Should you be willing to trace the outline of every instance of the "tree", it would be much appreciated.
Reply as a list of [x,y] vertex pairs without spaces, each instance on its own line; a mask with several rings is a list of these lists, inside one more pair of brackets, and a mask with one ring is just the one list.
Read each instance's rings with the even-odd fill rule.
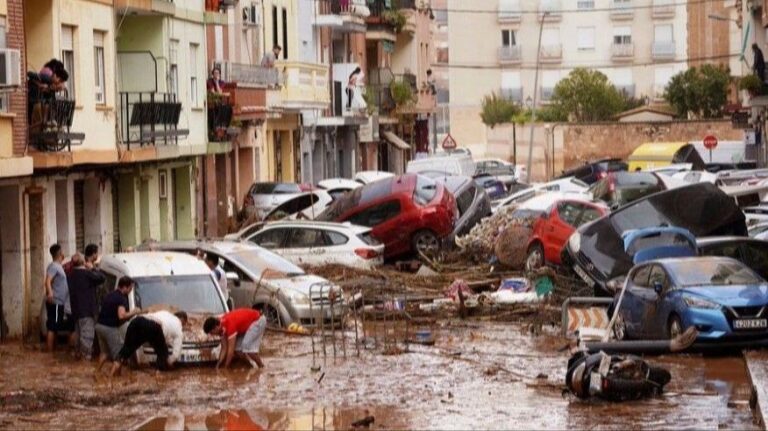
[[481,106],[482,109],[480,114],[482,122],[493,129],[497,125],[507,123],[511,123],[514,116],[518,114],[520,110],[518,105],[508,99],[499,96],[495,93],[491,93],[483,98]]
[[667,87],[664,95],[665,99],[675,110],[680,118],[689,118],[705,119],[722,117],[724,108],[727,101],[729,83],[731,79],[727,67],[706,64],[699,67],[693,67],[672,77]]
[[613,86],[605,75],[599,71],[582,68],[576,68],[564,79],[555,86],[551,105],[558,118],[567,118],[577,122],[604,121],[608,120],[623,110],[625,106],[625,97]]

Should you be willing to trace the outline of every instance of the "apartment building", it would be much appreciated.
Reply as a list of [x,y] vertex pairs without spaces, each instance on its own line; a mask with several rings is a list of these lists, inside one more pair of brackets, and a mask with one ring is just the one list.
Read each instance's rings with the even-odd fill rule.
[[[559,0],[478,0],[472,4],[472,12],[461,12],[468,7],[465,1],[448,0],[449,44],[451,51],[450,65],[451,131],[460,145],[467,146],[479,155],[485,154],[486,129],[479,119],[480,103],[483,96],[494,92],[524,105],[532,105],[534,101],[546,104],[552,95],[555,85],[575,67],[587,67],[604,72],[616,87],[630,96],[660,100],[671,77],[686,68],[687,55],[687,15],[685,5],[666,0],[581,0],[574,2]],[[537,89],[534,84],[538,53],[540,68]],[[537,53],[538,38],[541,31],[541,50]]]
[[450,72],[449,68],[450,60],[449,30],[448,15],[448,0],[433,0],[432,5],[435,17],[435,30],[433,38],[435,47],[435,60],[432,67],[436,90],[436,115],[433,133],[435,134],[437,141],[441,142],[450,132],[450,87],[449,82]]

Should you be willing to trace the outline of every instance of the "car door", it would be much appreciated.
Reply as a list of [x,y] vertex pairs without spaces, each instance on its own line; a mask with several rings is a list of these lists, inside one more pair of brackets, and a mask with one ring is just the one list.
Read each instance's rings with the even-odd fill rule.
[[[649,339],[655,339],[666,338],[666,327],[667,323],[665,317],[660,315],[662,300],[668,288],[668,279],[664,269],[661,265],[653,264],[651,269],[647,288],[642,290],[639,296],[639,300],[641,315],[641,319],[645,322],[643,336]],[[662,284],[662,292],[658,293],[653,289],[656,283]]]
[[327,250],[324,243],[322,231],[318,229],[298,227],[293,227],[290,232],[285,248],[294,258],[294,263],[299,264],[303,264],[316,266],[324,264],[326,256]]
[[290,232],[289,228],[282,227],[272,228],[267,227],[248,238],[248,241],[267,249],[279,254],[285,258],[292,261],[291,251],[285,248],[286,241]]
[[627,284],[619,311],[624,319],[626,327],[627,335],[632,338],[637,338],[642,337],[643,331],[643,322],[641,310],[642,298],[648,288],[648,282],[651,269],[650,265],[636,268]]
[[576,223],[581,216],[582,208],[577,202],[561,201],[556,204],[550,216],[548,223],[543,227],[544,231],[544,239],[545,257],[547,261],[555,263],[560,262],[560,252],[570,236],[574,232]]
[[264,302],[269,296],[267,289],[260,289],[257,293],[256,285],[256,281],[250,276],[236,263],[224,255],[220,255],[220,263],[225,273],[229,274],[233,273],[237,274],[237,281],[228,279],[228,287],[233,308],[250,308],[256,304]]
[[344,220],[355,224],[372,228],[372,235],[384,244],[388,254],[402,251],[404,243],[410,248],[410,238],[404,230],[408,225],[407,221],[398,220],[401,209],[401,204],[399,199],[393,199],[375,205],[352,216]]

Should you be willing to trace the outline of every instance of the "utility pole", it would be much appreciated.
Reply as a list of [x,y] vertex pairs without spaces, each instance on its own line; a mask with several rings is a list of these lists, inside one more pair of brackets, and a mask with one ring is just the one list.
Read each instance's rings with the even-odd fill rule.
[[544,11],[541,17],[540,29],[538,38],[534,85],[534,90],[532,110],[532,114],[530,136],[528,152],[527,171],[527,182],[529,182],[532,175],[533,142],[536,119],[536,104],[538,92],[538,80],[540,61],[542,36],[543,32],[543,25],[546,18],[549,14],[549,11]]

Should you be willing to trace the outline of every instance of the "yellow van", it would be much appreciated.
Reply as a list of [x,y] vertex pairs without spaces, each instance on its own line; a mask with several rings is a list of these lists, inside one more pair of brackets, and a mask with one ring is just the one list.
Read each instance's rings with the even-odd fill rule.
[[703,169],[705,164],[698,152],[692,144],[685,142],[653,142],[639,145],[628,158],[629,171],[643,170],[644,171],[680,163],[689,163],[693,164],[693,169]]

